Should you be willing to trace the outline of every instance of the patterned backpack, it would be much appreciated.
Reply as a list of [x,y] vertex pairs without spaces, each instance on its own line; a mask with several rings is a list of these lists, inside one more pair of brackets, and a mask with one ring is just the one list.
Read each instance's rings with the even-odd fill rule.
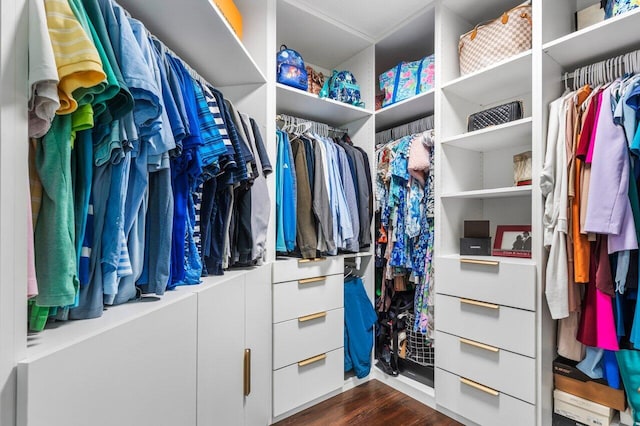
[[319,97],[333,99],[341,102],[350,104],[355,106],[364,107],[364,103],[361,99],[360,87],[352,73],[348,71],[339,71],[333,70],[331,77],[326,78],[322,89],[319,94]]
[[277,55],[277,82],[306,91],[308,86],[307,73],[303,59],[298,52],[292,49],[288,49],[286,45],[282,45]]

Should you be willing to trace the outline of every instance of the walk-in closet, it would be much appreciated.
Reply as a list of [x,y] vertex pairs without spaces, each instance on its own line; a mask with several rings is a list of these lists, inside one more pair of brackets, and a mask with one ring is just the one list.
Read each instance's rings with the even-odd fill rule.
[[357,424],[526,425],[640,425],[640,310],[638,294],[640,223],[640,82],[639,0],[402,0],[398,1],[224,0],[2,0],[0,14],[0,426],[222,425]]

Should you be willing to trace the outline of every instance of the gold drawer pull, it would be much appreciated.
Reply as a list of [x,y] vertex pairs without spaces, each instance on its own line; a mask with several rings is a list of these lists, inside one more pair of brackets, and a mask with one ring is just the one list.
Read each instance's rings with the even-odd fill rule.
[[327,355],[325,353],[298,362],[298,366],[301,367],[315,363],[320,361],[326,359]]
[[326,257],[320,257],[318,258],[304,259],[300,259],[299,258],[298,263],[302,263],[317,262],[326,260]]
[[499,266],[500,261],[484,260],[478,259],[460,258],[460,263],[473,264],[491,266]]
[[244,371],[243,390],[244,396],[248,396],[251,391],[251,349],[245,349],[244,356]]
[[320,276],[318,277],[310,278],[306,279],[302,279],[297,282],[300,284],[308,284],[316,282],[324,281],[326,280],[326,276]]
[[499,305],[468,299],[461,298],[460,301],[461,303],[471,305],[477,306],[485,308],[497,310],[499,309]]
[[310,321],[312,320],[326,317],[327,313],[326,311],[322,311],[324,312],[320,312],[313,314],[297,318],[299,322],[305,322]]
[[463,338],[459,338],[460,343],[462,343],[492,352],[497,353],[498,353],[500,349],[499,348],[484,344],[478,342]]
[[467,379],[462,377],[460,377],[460,382],[461,382],[466,385],[491,395],[494,396],[498,396],[499,392],[494,389],[488,387]]

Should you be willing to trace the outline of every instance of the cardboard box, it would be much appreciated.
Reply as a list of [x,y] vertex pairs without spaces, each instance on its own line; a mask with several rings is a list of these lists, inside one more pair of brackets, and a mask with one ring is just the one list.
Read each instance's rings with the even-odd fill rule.
[[584,381],[594,381],[607,386],[607,382],[603,379],[592,379],[587,375],[577,368],[578,362],[559,356],[553,361],[553,373],[560,374],[577,380]]
[[578,31],[582,29],[600,22],[604,21],[605,17],[605,12],[598,1],[598,3],[588,7],[576,12],[576,27]]
[[554,413],[558,414],[581,423],[589,425],[606,426],[611,426],[614,411],[612,409],[610,415],[602,415],[574,405],[565,402],[554,398]]
[[600,404],[622,411],[626,408],[626,400],[624,391],[612,388],[604,384],[599,383],[595,381],[581,381],[562,375],[555,373],[554,378],[555,388],[560,390]]
[[235,4],[233,0],[213,0],[232,28],[239,38],[242,39],[243,27],[242,16],[239,10]]
[[553,393],[554,400],[558,401],[562,401],[568,404],[570,404],[609,418],[613,418],[612,417],[615,411],[613,408],[600,404],[560,390],[556,388]]

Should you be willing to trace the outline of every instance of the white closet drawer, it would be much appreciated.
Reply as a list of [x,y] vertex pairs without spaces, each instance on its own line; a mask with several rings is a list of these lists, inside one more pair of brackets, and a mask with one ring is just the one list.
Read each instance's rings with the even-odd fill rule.
[[435,290],[439,293],[489,302],[529,310],[535,310],[536,290],[536,269],[531,260],[517,259],[495,260],[495,258],[483,259],[477,257],[451,256],[442,256],[436,258],[437,284]]
[[344,292],[343,288],[344,282],[343,274],[304,279],[275,284],[273,287],[273,322],[276,323],[297,318],[303,316],[322,311],[326,311],[343,307]]
[[283,322],[274,324],[273,329],[273,368],[278,369],[316,355],[330,351],[343,346],[344,342],[344,309],[325,311]]
[[436,403],[480,425],[503,426],[533,426],[535,422],[535,406],[495,390],[483,384],[475,382],[440,369],[436,367],[435,375]]
[[535,359],[516,354],[498,348],[485,345],[480,343],[441,332],[436,332],[436,358],[438,367],[461,376],[486,385],[494,389],[535,405]]
[[531,357],[535,357],[535,316],[534,312],[493,304],[437,294],[436,296],[435,323],[438,330],[510,351]]
[[273,282],[276,283],[336,274],[343,274],[344,266],[343,257],[326,257],[328,258],[313,259],[309,260],[303,259],[293,259],[277,260],[273,265]]
[[290,410],[324,395],[334,390],[341,388],[344,383],[344,352],[342,347],[332,351],[319,353],[308,359],[274,371],[273,382],[273,415],[276,417]]

